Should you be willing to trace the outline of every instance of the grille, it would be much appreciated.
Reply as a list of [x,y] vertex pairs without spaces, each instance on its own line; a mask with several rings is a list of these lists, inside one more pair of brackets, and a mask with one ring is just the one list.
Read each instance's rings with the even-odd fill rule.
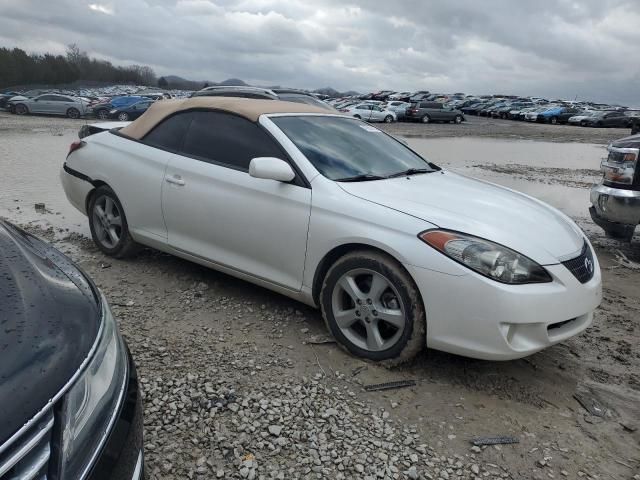
[[587,243],[585,241],[580,255],[572,259],[562,262],[564,266],[568,268],[575,277],[582,283],[586,283],[594,276],[595,266],[592,252]]
[[50,408],[42,417],[29,426],[15,438],[13,438],[0,447],[0,480],[47,480],[48,464],[51,451],[51,433],[54,422],[53,412]]

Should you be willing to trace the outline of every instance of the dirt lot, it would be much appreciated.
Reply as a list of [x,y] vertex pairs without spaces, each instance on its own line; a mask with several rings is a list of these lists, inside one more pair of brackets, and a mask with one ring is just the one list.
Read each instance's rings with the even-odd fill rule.
[[[622,253],[633,261],[640,262],[640,238],[630,245],[608,240],[578,207],[574,216],[594,243],[603,269],[604,299],[593,326],[580,336],[522,360],[501,363],[478,361],[428,350],[411,365],[391,370],[350,357],[327,339],[320,313],[279,295],[225,275],[149,249],[130,261],[113,260],[102,255],[87,237],[86,220],[67,206],[56,173],[81,121],[35,117],[20,118],[0,113],[0,166],[6,175],[0,181],[0,213],[53,243],[68,254],[90,274],[109,299],[137,363],[144,387],[146,460],[151,479],[270,478],[420,478],[424,479],[483,478],[539,479],[546,478],[640,479],[640,271],[624,267],[617,260]],[[492,181],[533,186],[544,195],[555,188],[585,196],[597,169],[598,157],[582,169],[579,162],[551,166],[542,158],[535,164],[475,156],[470,160],[449,159],[446,168],[467,169],[470,174],[490,175]],[[462,136],[602,144],[629,133],[624,131],[539,125],[472,118],[468,125],[390,125],[392,133],[429,138]],[[475,436],[511,435],[519,439],[517,444],[477,448],[468,441]],[[362,385],[408,379],[417,381],[413,387],[383,392],[365,392]],[[597,402],[606,412],[603,417],[591,415],[573,398],[577,392]],[[45,213],[34,213],[35,201],[46,201]]]

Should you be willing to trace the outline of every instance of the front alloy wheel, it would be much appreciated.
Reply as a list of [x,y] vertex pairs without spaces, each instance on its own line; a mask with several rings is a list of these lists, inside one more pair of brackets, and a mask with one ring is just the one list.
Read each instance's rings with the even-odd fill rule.
[[413,357],[424,345],[424,313],[419,293],[414,283],[405,270],[392,259],[380,253],[363,251],[348,254],[337,261],[328,272],[321,293],[321,306],[328,328],[341,345],[353,354],[376,361],[390,361],[394,363],[401,363]]

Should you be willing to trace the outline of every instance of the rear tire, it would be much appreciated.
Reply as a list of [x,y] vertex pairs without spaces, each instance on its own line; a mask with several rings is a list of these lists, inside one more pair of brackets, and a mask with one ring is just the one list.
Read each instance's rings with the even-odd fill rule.
[[120,112],[117,117],[119,121],[128,121],[129,119],[129,115],[125,112]]
[[551,124],[555,125],[559,122],[558,121],[557,117],[553,116],[555,117],[551,117],[550,122]]
[[461,115],[457,115],[454,120],[454,123],[457,124],[461,124],[463,120],[463,117]]
[[15,105],[15,113],[18,115],[24,115],[28,113],[28,109],[26,106],[26,105],[20,103]]
[[424,124],[430,123],[431,119],[430,119],[429,115],[424,115],[421,120]]
[[391,115],[387,115],[384,119],[384,122],[387,123],[392,123],[393,121],[393,117]]
[[80,118],[80,113],[78,109],[74,108],[69,108],[66,113],[67,118],[76,119]]
[[117,258],[123,258],[131,256],[141,248],[131,237],[123,207],[116,195],[110,187],[104,185],[95,189],[89,201],[87,210],[92,238],[97,247],[105,254]]
[[96,115],[98,119],[103,120],[107,120],[109,117],[109,112],[106,110],[102,109],[98,111],[97,115]]
[[391,365],[396,365],[409,361],[424,348],[426,323],[424,309],[418,288],[403,267],[392,258],[380,252],[363,250],[349,253],[337,260],[328,271],[325,277],[320,295],[320,306],[327,327],[339,344],[353,355]]
[[354,118],[359,119],[361,119],[361,116],[357,114],[356,115],[355,113]]

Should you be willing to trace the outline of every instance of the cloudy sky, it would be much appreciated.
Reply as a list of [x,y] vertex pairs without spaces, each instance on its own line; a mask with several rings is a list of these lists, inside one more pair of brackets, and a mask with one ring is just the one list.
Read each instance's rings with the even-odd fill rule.
[[17,46],[32,52],[63,53],[67,44],[75,43],[92,55],[121,64],[134,63],[151,65],[158,75],[175,74],[191,79],[222,80],[233,76],[255,84],[313,88],[329,86],[342,90],[370,91],[377,89],[413,90],[424,89],[437,92],[500,93],[586,99],[640,105],[640,0],[546,0],[538,1],[488,0],[54,0],[0,0],[0,46]]

